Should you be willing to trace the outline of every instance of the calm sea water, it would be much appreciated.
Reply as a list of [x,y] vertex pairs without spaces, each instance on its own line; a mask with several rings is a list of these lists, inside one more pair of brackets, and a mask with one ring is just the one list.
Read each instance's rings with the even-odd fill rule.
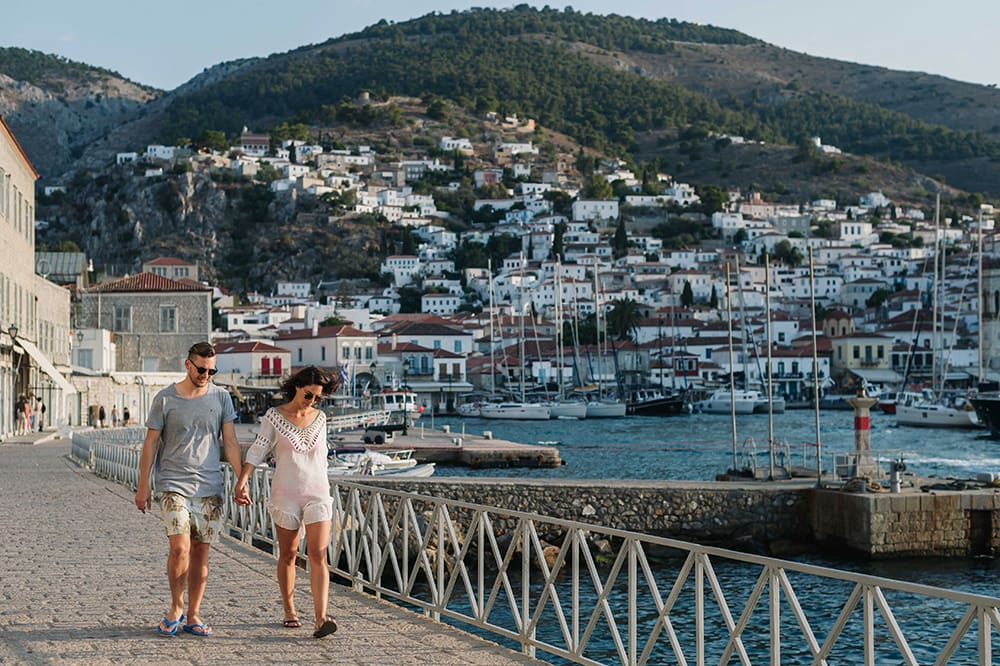
[[[675,417],[629,417],[618,419],[528,421],[507,421],[452,417],[435,418],[435,428],[448,423],[454,432],[480,433],[491,430],[496,438],[530,444],[543,443],[556,446],[565,465],[557,469],[508,469],[470,470],[442,467],[440,474],[578,479],[714,479],[716,474],[726,471],[733,463],[733,439],[730,415],[695,414]],[[872,448],[890,458],[903,458],[909,470],[921,477],[975,478],[977,472],[1000,472],[1000,442],[985,438],[984,431],[915,428],[895,425],[895,416],[875,413],[871,421]],[[791,410],[773,416],[774,441],[787,444],[794,464],[815,468],[816,428],[813,410]],[[831,467],[833,454],[854,451],[853,411],[821,411],[820,440],[824,470]],[[761,464],[766,461],[765,453],[770,436],[767,414],[737,416],[737,462],[742,461],[743,452],[756,446]]]
[[[480,434],[488,429],[498,438],[525,443],[543,443],[557,447],[566,465],[556,469],[500,469],[478,470],[440,466],[440,475],[577,479],[711,479],[733,465],[733,435],[729,415],[698,414],[678,417],[633,417],[605,420],[527,422],[435,417],[436,428],[448,423],[453,431]],[[894,416],[873,413],[871,429],[872,447],[889,458],[902,458],[915,475],[929,480],[974,479],[977,472],[1000,472],[1000,443],[984,437],[983,431],[941,430],[896,426]],[[819,555],[796,558],[814,564],[1000,597],[1000,562],[994,558],[909,559],[869,562]],[[912,638],[914,625],[919,627],[918,660],[931,662],[955,625],[952,608],[928,607],[926,600],[914,598],[912,602],[893,609],[905,632]],[[788,444],[794,464],[803,464],[803,452],[808,452],[807,467],[815,468],[816,428],[814,411],[792,410],[774,417],[774,440]],[[820,439],[824,469],[830,468],[833,455],[854,450],[853,412],[825,411],[821,413]],[[797,593],[810,598],[810,620],[828,626],[839,609],[828,581],[796,583]],[[737,460],[741,463],[744,450],[765,450],[770,433],[767,414],[737,417]],[[752,575],[735,566],[719,573],[731,582],[727,589],[750,591]],[[877,656],[876,664],[901,664],[887,636],[886,649]],[[750,646],[754,663],[766,658],[767,645]],[[860,651],[850,650],[836,663],[860,663]],[[607,663],[618,663],[611,641],[605,639]],[[798,657],[786,653],[784,663],[809,663],[803,651]],[[974,664],[970,650],[949,664]],[[672,656],[663,651],[650,663],[674,663]],[[994,659],[1000,658],[1000,641],[994,640]],[[552,639],[558,641],[557,627],[547,627]]]

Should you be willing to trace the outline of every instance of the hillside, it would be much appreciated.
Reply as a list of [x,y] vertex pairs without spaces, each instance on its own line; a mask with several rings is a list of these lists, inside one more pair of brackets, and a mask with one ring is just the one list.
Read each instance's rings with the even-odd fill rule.
[[158,91],[132,82],[111,71],[68,60],[60,57],[17,48],[0,48],[0,114],[12,128],[35,166],[45,176],[53,176],[69,170],[88,147],[116,128],[133,120],[143,113],[147,103],[158,95]]
[[165,142],[209,128],[233,133],[243,126],[266,127],[284,119],[322,125],[332,121],[335,104],[368,89],[378,94],[435,95],[475,108],[526,114],[592,148],[622,154],[633,153],[640,133],[669,133],[692,125],[762,141],[794,145],[814,134],[850,152],[919,167],[959,188],[980,192],[999,187],[1000,141],[990,112],[1000,101],[996,90],[916,73],[897,72],[795,54],[734,32],[664,20],[654,22],[520,7],[510,11],[485,10],[427,16],[405,23],[376,25],[364,31],[261,60],[191,94],[174,96],[165,107],[159,138]]

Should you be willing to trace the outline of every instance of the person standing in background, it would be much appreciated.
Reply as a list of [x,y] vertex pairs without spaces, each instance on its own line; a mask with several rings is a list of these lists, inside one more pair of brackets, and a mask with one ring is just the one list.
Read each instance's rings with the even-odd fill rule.
[[106,412],[104,406],[100,404],[98,412],[98,420],[100,428],[106,428]]
[[130,422],[130,411],[127,405],[123,407],[122,424],[124,426],[128,426]]
[[113,428],[116,428],[118,425],[118,413],[117,406],[113,404],[111,412],[111,423]]
[[42,432],[44,426],[45,416],[47,409],[43,399],[40,398],[38,402],[37,408],[38,432]]

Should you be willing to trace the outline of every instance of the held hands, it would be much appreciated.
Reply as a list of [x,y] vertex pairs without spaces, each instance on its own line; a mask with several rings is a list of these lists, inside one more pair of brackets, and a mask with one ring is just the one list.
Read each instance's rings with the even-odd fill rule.
[[248,506],[252,503],[245,482],[239,482],[234,487],[233,494],[236,504],[242,506]]

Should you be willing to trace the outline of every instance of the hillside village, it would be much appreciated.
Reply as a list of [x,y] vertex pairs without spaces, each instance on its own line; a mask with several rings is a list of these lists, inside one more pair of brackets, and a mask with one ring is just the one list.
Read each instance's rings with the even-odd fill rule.
[[[985,204],[977,218],[939,219],[918,208],[898,205],[879,192],[862,193],[851,206],[823,199],[795,205],[770,202],[753,192],[728,192],[720,210],[704,215],[695,188],[661,173],[647,180],[616,159],[595,159],[593,173],[574,173],[572,153],[539,151],[534,121],[490,114],[483,121],[495,130],[487,142],[441,134],[426,153],[410,159],[387,159],[363,144],[336,149],[297,139],[274,144],[270,135],[245,130],[228,150],[194,152],[185,147],[157,145],[116,155],[117,168],[139,170],[150,182],[172,173],[200,171],[265,182],[277,198],[293,202],[313,198],[339,201],[349,214],[373,214],[410,231],[415,252],[382,258],[383,283],[331,279],[312,282],[284,280],[239,296],[204,281],[198,263],[172,256],[145,256],[141,271],[92,283],[93,265],[82,253],[35,252],[33,237],[16,250],[35,260],[31,277],[13,272],[0,312],[5,331],[13,324],[4,397],[34,392],[63,407],[52,410],[51,425],[91,421],[99,405],[131,405],[133,414],[142,416],[153,388],[169,383],[187,346],[210,337],[219,347],[217,382],[239,390],[275,386],[290,369],[314,363],[337,372],[345,395],[406,384],[428,411],[451,412],[472,392],[554,391],[559,386],[619,393],[644,385],[705,389],[728,384],[731,372],[749,385],[773,378],[775,393],[797,403],[812,396],[814,354],[823,391],[854,391],[858,386],[930,382],[933,368],[946,368],[950,386],[972,387],[980,377],[979,311],[978,261],[994,257],[992,208]],[[483,196],[473,208],[495,222],[453,232],[434,195],[457,190],[459,161]],[[667,213],[702,225],[706,243],[672,249],[634,220],[667,218]],[[457,268],[457,249],[507,236],[513,249],[498,266]],[[45,227],[33,218],[33,186],[0,197],[7,222]],[[53,305],[22,306],[55,283],[66,287]],[[36,345],[36,367],[18,362],[15,341]],[[588,197],[586,187],[595,181],[614,185],[620,196]],[[432,174],[436,185],[426,194],[413,186]],[[825,155],[840,152],[816,139],[813,144]],[[0,434],[12,431],[6,404]],[[5,155],[8,162],[27,161],[14,150]],[[556,211],[558,199],[571,202],[567,211]],[[49,197],[64,189],[54,185],[43,192]]]

